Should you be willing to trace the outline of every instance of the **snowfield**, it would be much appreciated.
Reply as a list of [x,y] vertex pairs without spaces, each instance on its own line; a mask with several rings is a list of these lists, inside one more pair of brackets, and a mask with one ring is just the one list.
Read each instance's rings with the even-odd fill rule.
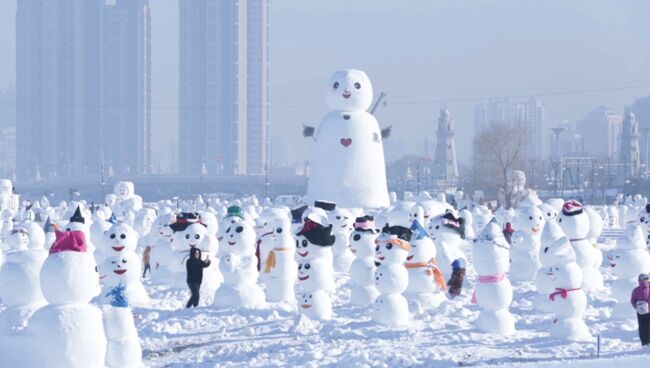
[[[146,285],[152,299],[152,307],[135,309],[137,326],[142,344],[145,365],[152,367],[431,367],[482,366],[563,367],[569,364],[573,367],[647,367],[650,348],[642,349],[637,336],[636,323],[628,326],[607,320],[614,302],[607,289],[591,295],[586,320],[594,337],[593,341],[579,343],[551,338],[547,332],[553,316],[535,311],[532,304],[535,294],[532,283],[514,283],[514,301],[510,309],[515,316],[517,332],[513,336],[503,337],[478,332],[473,325],[480,308],[470,303],[476,273],[470,266],[462,297],[445,303],[435,310],[420,310],[411,303],[411,325],[403,329],[383,328],[370,320],[370,308],[351,307],[348,303],[350,292],[346,275],[337,275],[337,288],[333,300],[334,318],[326,322],[314,321],[298,314],[296,304],[271,304],[259,310],[217,310],[209,305],[190,310],[182,308],[189,297],[189,291]],[[601,240],[611,247],[611,240],[620,234],[606,231]],[[601,334],[601,358],[597,359],[597,333]],[[607,287],[612,279],[609,269],[603,268]],[[464,252],[471,257],[471,247],[466,243]]]

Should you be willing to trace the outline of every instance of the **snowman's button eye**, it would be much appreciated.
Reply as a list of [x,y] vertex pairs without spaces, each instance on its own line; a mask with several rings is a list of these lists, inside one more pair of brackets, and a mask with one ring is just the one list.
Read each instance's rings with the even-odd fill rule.
[[280,234],[280,232],[281,234],[283,230],[281,229],[283,228],[278,228],[280,227],[276,228],[276,232]]
[[360,234],[356,234],[353,236],[353,240],[355,241],[359,241],[361,237]]
[[393,245],[391,243],[387,243],[385,247],[387,248],[385,249],[392,249]]
[[303,264],[299,264],[298,267],[299,270],[301,270],[303,266],[301,265]]
[[338,83],[340,82],[335,82],[333,85],[334,90],[335,89],[338,89],[340,84]]
[[127,262],[128,261],[124,259],[123,258],[122,263],[126,264]]
[[121,234],[120,237],[121,239],[125,239],[126,237],[126,235],[125,234]]
[[310,264],[308,263],[306,264],[305,265],[305,269],[308,270],[311,268]]
[[235,230],[237,233],[241,233],[243,231],[243,227],[242,226],[238,226]]
[[529,216],[529,219],[532,220],[533,220],[533,216]]
[[439,225],[437,225],[436,224],[435,229],[439,229]]
[[359,84],[358,82],[354,84],[354,86],[356,89],[360,89],[361,87],[360,82]]
[[113,239],[117,236],[115,234],[111,234],[110,237],[112,239]]
[[190,235],[188,234],[186,234],[185,238],[188,239],[190,239]]
[[336,219],[339,220],[341,219],[341,216],[336,216]]
[[95,266],[95,272],[98,272],[98,268],[99,267]]
[[305,241],[303,238],[302,242],[302,246],[305,247],[307,247],[308,243],[306,239]]
[[296,240],[296,247],[299,247],[299,242],[300,241]]
[[195,234],[195,239],[199,239],[200,237],[200,235],[199,234]]
[[379,245],[377,245],[375,249],[377,251],[381,250],[380,249]]

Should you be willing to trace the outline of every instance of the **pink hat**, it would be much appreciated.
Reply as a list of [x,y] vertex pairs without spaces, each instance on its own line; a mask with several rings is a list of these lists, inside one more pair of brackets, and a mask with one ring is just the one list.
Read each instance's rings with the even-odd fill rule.
[[50,249],[48,254],[52,254],[65,251],[86,252],[87,250],[87,246],[85,236],[82,231],[69,231],[63,232],[56,230],[56,240]]
[[583,212],[583,207],[581,203],[573,199],[568,201],[563,205],[562,210],[563,214],[567,216],[572,216],[580,214]]

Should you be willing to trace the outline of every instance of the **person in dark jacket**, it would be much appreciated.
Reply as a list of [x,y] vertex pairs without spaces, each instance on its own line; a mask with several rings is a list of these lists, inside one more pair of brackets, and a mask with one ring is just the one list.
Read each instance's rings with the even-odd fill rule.
[[192,247],[190,251],[190,256],[186,263],[187,275],[186,281],[191,292],[191,296],[185,307],[187,308],[192,307],[197,307],[200,295],[199,292],[203,276],[203,269],[208,267],[211,263],[208,255],[205,260],[201,260],[201,252],[199,248]]
[[634,289],[631,296],[631,303],[637,314],[639,333],[640,340],[643,346],[650,346],[650,276],[646,274],[640,274],[638,278],[639,286]]

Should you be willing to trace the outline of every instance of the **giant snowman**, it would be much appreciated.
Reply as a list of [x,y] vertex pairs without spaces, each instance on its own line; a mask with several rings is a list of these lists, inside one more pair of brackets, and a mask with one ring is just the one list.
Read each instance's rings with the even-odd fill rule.
[[390,206],[387,187],[383,146],[383,138],[388,136],[389,129],[380,130],[377,120],[367,111],[372,102],[373,94],[371,82],[365,73],[359,70],[341,70],[334,73],[330,80],[326,102],[331,110],[322,120],[317,129],[305,126],[304,135],[313,137],[315,142],[312,148],[310,163],[311,173],[307,193],[307,202],[322,200],[332,201],[345,208],[384,208]]

